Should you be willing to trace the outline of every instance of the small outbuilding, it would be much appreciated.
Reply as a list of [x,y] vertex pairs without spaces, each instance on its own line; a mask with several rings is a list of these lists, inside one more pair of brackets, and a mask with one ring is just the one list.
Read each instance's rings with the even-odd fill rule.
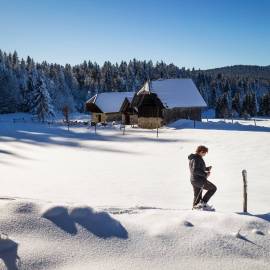
[[138,126],[144,128],[156,128],[175,121],[181,119],[201,120],[202,108],[208,107],[194,83],[191,79],[166,79],[164,80],[157,80],[145,83],[141,89],[137,93],[132,100],[131,105],[136,111],[138,116]]
[[134,107],[131,106],[131,103],[133,99],[133,96],[132,98],[128,97],[127,96],[124,100],[120,109],[120,111],[122,114],[122,123],[126,125],[133,125],[137,124],[138,120],[137,112],[135,111]]
[[[137,116],[137,123],[139,127],[146,128],[151,128],[149,129],[160,127],[163,125],[163,111],[164,107],[161,101],[156,93],[153,93],[144,89],[141,89],[134,97],[131,103],[131,108],[133,108]],[[145,85],[146,87],[149,85]]]
[[133,98],[134,94],[134,92],[108,92],[104,93],[100,93],[95,95],[89,99],[86,103],[86,109],[87,111],[92,113],[92,121],[96,123],[102,122],[121,121],[122,119],[122,114],[120,111],[121,107],[123,103],[126,98],[131,99]]

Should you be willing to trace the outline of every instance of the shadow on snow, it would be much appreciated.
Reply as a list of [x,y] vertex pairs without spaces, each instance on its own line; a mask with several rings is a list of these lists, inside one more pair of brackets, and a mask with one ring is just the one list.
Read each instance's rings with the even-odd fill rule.
[[4,263],[7,270],[19,270],[20,258],[18,255],[18,244],[14,241],[10,239],[6,238],[6,239],[1,238],[0,241],[0,259],[2,259]]
[[[133,131],[126,135],[122,135],[122,131],[110,128],[99,129],[95,135],[94,128],[88,129],[85,128],[85,132],[76,132],[79,128],[82,129],[81,127],[72,127],[69,132],[64,126],[55,125],[50,127],[46,125],[38,124],[34,125],[20,124],[16,124],[12,127],[2,128],[1,131],[0,141],[5,142],[9,142],[18,141],[30,144],[41,145],[45,145],[49,144],[54,145],[74,147],[86,147],[79,142],[88,141],[129,142],[136,142],[140,141],[151,142],[157,142],[155,141],[166,143],[179,141],[179,140],[163,138],[156,138],[156,135],[154,131],[152,131],[153,137],[151,138],[143,136],[134,136]],[[13,153],[1,149],[0,154],[12,155]]]
[[270,222],[270,213],[262,214],[252,214],[248,212],[247,213],[241,212],[237,212],[237,214],[242,215],[250,216],[252,217],[256,217],[264,220]]
[[64,231],[72,235],[77,234],[77,230],[76,223],[83,227],[88,231],[100,238],[106,239],[111,237],[115,237],[123,239],[128,239],[128,232],[119,221],[110,216],[107,212],[102,211],[100,212],[96,212],[91,208],[89,207],[75,208],[69,213],[67,208],[58,206],[50,209],[45,212],[42,217],[47,219],[54,223],[58,227]]

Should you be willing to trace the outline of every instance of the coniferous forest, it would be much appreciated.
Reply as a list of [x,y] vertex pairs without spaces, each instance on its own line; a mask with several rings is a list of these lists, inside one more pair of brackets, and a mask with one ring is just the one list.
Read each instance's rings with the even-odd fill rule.
[[254,116],[258,115],[265,116],[270,116],[270,66],[263,67],[257,66],[246,66],[242,65],[205,70],[188,69],[171,64],[167,64],[163,62],[141,61],[135,59],[114,64],[108,61],[101,66],[94,62],[85,61],[81,64],[73,66],[69,65],[50,64],[46,62],[36,63],[30,56],[25,59],[19,58],[17,52],[7,54],[0,50],[0,113],[25,112],[30,112],[37,115],[43,120],[68,107],[70,111],[84,112],[84,102],[95,93],[117,91],[137,91],[146,80],[174,78],[192,78],[210,108],[215,109],[217,117],[243,116],[247,115]]

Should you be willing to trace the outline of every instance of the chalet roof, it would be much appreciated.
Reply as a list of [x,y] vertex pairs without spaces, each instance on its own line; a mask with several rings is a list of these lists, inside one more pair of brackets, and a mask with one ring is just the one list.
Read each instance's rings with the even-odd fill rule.
[[159,80],[151,81],[149,84],[147,81],[137,94],[148,92],[156,93],[163,104],[167,108],[184,107],[206,107],[207,105],[201,95],[194,83],[191,79],[167,79],[163,80]]
[[133,112],[133,110],[131,106],[131,101],[132,103],[133,98],[129,97],[125,97],[125,98],[121,106],[120,111],[122,113],[127,113],[131,112],[129,113]]
[[156,93],[148,92],[143,92],[143,93],[139,95],[135,95],[130,105],[136,109],[143,106],[143,107],[147,106],[154,107],[158,107],[162,109],[164,108],[163,104]]
[[120,112],[120,109],[125,98],[132,99],[133,95],[134,97],[134,92],[107,92],[105,93],[101,93],[97,94],[89,99],[86,103],[87,104],[91,103],[98,107],[103,113],[107,113]]

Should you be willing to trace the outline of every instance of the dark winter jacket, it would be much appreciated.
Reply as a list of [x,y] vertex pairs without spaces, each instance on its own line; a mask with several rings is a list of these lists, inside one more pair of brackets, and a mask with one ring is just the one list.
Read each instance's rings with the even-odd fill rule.
[[207,171],[209,171],[209,167],[206,167],[205,163],[203,159],[200,155],[196,154],[191,154],[188,156],[189,162],[189,166],[191,175],[190,178],[191,182],[203,182],[207,180]]

